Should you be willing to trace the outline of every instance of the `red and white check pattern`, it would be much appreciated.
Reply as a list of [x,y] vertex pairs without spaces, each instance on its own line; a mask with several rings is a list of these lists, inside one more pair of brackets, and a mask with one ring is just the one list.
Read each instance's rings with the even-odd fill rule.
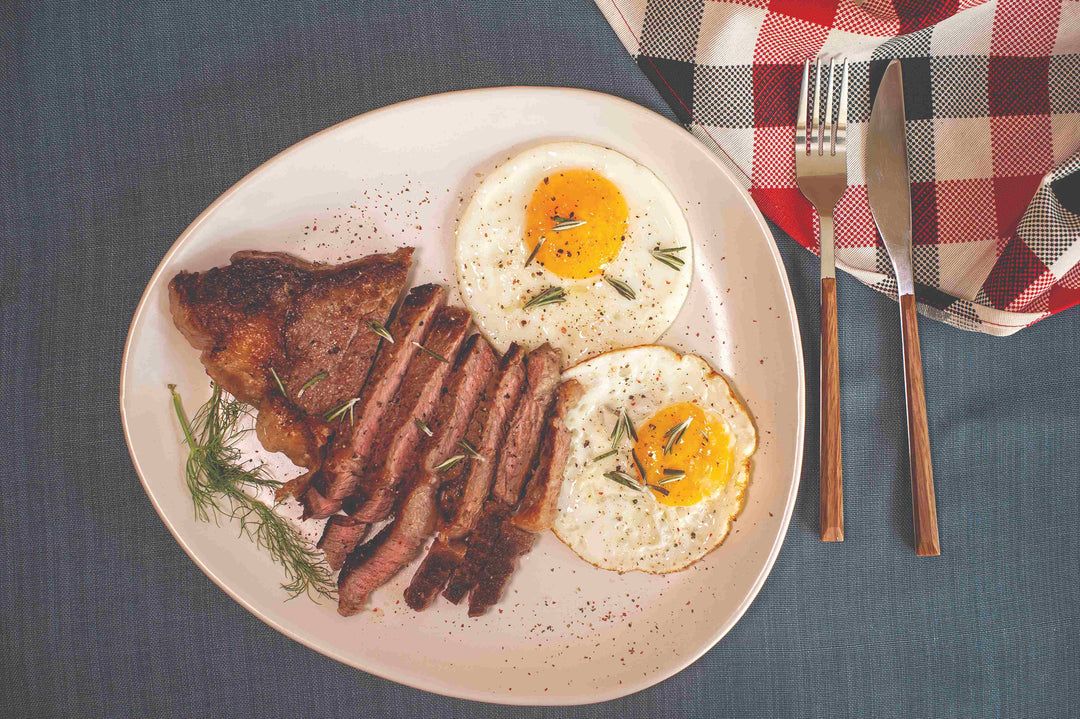
[[763,212],[807,249],[817,249],[817,217],[796,186],[793,150],[794,122],[803,60],[823,54],[850,60],[849,188],[835,210],[838,264],[868,285],[895,296],[890,264],[869,210],[864,179],[864,137],[876,87],[890,59],[903,60],[912,191],[914,259],[920,309],[927,315],[964,328],[1003,336],[1080,302],[1080,0],[825,0],[595,0],[626,47],[687,127],[732,167]]

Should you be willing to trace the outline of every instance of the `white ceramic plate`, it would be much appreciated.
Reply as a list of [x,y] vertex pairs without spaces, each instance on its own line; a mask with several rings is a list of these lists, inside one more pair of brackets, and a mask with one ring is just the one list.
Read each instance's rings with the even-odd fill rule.
[[[152,503],[181,546],[214,582],[263,621],[317,651],[371,673],[429,691],[475,700],[522,704],[575,704],[611,699],[638,691],[678,672],[711,648],[747,610],[773,565],[790,520],[800,475],[804,410],[803,364],[794,306],[778,251],[760,213],[727,170],[692,135],[659,115],[622,99],[576,89],[500,88],[420,98],[356,117],[315,135],[274,157],[227,191],[193,222],[167,253],[148,284],[131,324],[121,371],[121,410],[130,453]],[[731,380],[753,414],[760,435],[746,507],[725,543],[689,570],[665,576],[608,573],[584,563],[548,532],[525,559],[498,608],[478,620],[444,601],[417,615],[399,601],[411,569],[373,595],[372,610],[346,620],[330,604],[283,600],[281,570],[230,525],[196,522],[181,474],[185,453],[165,385],[177,384],[190,411],[208,397],[208,381],[195,352],[172,326],[167,305],[167,282],[176,272],[222,265],[238,249],[286,250],[312,260],[337,261],[410,243],[419,247],[413,282],[439,281],[453,287],[453,232],[458,215],[483,175],[526,146],[554,140],[578,140],[613,147],[650,168],[668,185],[684,209],[695,242],[693,287],[680,316],[661,342],[702,356]],[[282,480],[299,473],[284,459],[264,454]]]

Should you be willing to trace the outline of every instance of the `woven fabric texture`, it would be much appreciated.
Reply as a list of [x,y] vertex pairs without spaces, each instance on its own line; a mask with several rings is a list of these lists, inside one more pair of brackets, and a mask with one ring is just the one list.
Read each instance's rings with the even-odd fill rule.
[[[1080,163],[1080,2],[1073,0],[731,0],[727,2],[667,0],[596,0],[619,37],[682,121],[732,168],[766,214],[807,249],[818,250],[817,216],[796,186],[793,145],[802,65],[807,58],[835,58],[849,62],[848,189],[835,208],[836,262],[867,285],[896,297],[891,265],[869,209],[865,181],[866,130],[878,82],[891,59],[902,59],[913,216],[913,261],[920,308],[925,315],[965,328],[1004,336],[1080,302],[1080,203],[1076,193]],[[820,91],[822,114],[828,90]]]

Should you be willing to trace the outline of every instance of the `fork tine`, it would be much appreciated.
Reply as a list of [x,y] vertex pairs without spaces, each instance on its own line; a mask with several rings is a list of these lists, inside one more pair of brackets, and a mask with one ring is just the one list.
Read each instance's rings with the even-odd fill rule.
[[835,72],[835,60],[830,58],[829,65],[829,71],[828,90],[824,120],[823,134],[825,135],[824,140],[828,145],[830,155],[834,155],[836,150],[835,143],[835,132],[836,124],[833,119],[833,103]]
[[806,139],[807,141],[807,103],[808,89],[809,67],[810,61],[808,58],[804,63],[802,76],[795,136],[796,153],[807,154]]
[[816,74],[813,105],[813,122],[811,132],[811,153],[816,148],[818,156],[822,154],[821,141],[820,110],[819,106],[821,85],[821,78],[822,62],[819,60],[816,64]]
[[848,112],[848,89],[849,85],[848,76],[848,60],[845,58],[843,69],[843,75],[841,83],[841,87],[838,112],[838,120],[836,136],[838,149],[846,152],[846,128]]

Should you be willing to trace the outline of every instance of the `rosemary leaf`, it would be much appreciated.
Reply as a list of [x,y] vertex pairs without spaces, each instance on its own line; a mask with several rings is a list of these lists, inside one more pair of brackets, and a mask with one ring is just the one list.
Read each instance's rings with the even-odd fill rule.
[[523,309],[530,309],[534,307],[540,307],[545,305],[565,302],[565,290],[561,287],[552,287],[542,291],[524,304]]
[[605,276],[604,279],[610,285],[622,296],[627,299],[632,300],[636,299],[636,293],[628,284],[616,278]]
[[663,474],[666,476],[658,482],[659,485],[663,485],[681,480],[687,475],[683,470],[668,469],[664,469]]
[[332,599],[336,596],[336,583],[322,553],[299,533],[289,521],[276,514],[272,508],[247,493],[261,489],[277,489],[282,484],[271,478],[262,464],[247,466],[236,444],[249,431],[237,428],[238,421],[250,411],[247,406],[224,392],[216,383],[212,383],[211,399],[188,420],[174,385],[169,385],[174,410],[181,426],[189,452],[185,470],[185,481],[193,502],[196,518],[201,521],[217,520],[222,516],[239,522],[241,531],[260,548],[266,550],[274,561],[283,567],[286,577],[282,587],[292,598],[304,594]]
[[600,461],[609,457],[617,453],[617,449],[612,449],[604,453],[593,458],[589,463],[594,463]]
[[666,496],[670,495],[670,490],[656,484],[647,484],[646,486],[651,489],[660,493]]
[[465,455],[454,455],[433,468],[437,472],[441,472],[451,468],[466,458]]
[[324,371],[315,375],[304,383],[298,392],[297,396],[298,400],[306,391],[306,390],[328,377],[328,373]]
[[603,476],[619,484],[636,491],[642,491],[644,486],[637,482],[629,475],[623,472],[617,470],[604,473]]
[[348,413],[350,418],[350,424],[354,424],[354,407],[360,398],[356,397],[329,411],[323,417],[328,423],[340,418],[343,419],[345,414]]
[[632,440],[636,442],[638,440],[638,436],[636,430],[625,409],[623,409],[621,419],[623,422],[626,433],[630,436]]
[[525,261],[524,266],[529,266],[546,240],[546,236],[541,236],[537,243],[532,250]]
[[676,270],[680,270],[685,264],[685,260],[676,254],[676,253],[687,248],[684,246],[679,247],[659,248],[649,251],[654,259]]
[[473,458],[483,460],[484,458],[482,454],[475,448],[475,446],[466,439],[461,439],[456,444],[464,450],[466,454]]
[[632,450],[631,453],[632,458],[641,476],[641,479],[644,483],[646,480],[646,472],[644,466],[638,457],[635,450]]
[[664,435],[667,440],[663,452],[664,456],[668,454],[672,451],[674,447],[681,439],[686,430],[690,425],[692,421],[692,417],[688,417],[684,421],[668,430]]
[[270,372],[272,376],[276,383],[279,390],[284,397],[288,398],[288,395],[282,382],[280,378],[273,367],[270,367]]
[[382,338],[391,343],[396,343],[392,335],[386,327],[381,323],[375,320],[369,320],[366,325],[374,332]]
[[425,434],[430,437],[434,434],[428,425],[418,418],[415,418],[414,421],[417,427]]
[[449,364],[449,360],[437,353],[427,348],[421,344],[417,342],[413,341],[413,344],[416,345],[419,349],[435,359],[444,363]]
[[582,226],[588,223],[584,220],[563,220],[558,222],[550,229],[555,232],[559,232]]

